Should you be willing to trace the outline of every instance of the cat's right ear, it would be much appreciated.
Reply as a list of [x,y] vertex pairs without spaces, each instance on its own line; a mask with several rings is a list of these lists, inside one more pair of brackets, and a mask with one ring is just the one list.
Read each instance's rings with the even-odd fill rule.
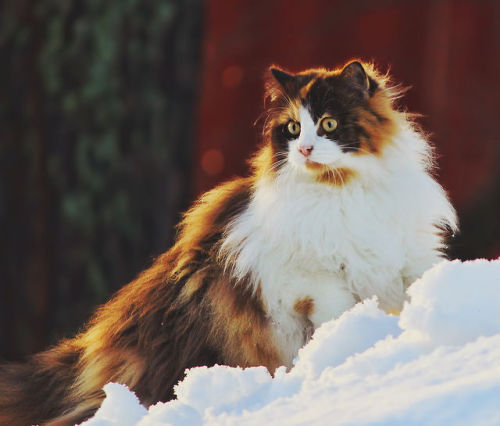
[[293,98],[296,96],[298,88],[298,76],[285,71],[279,67],[272,65],[267,70],[265,78],[265,90],[266,88],[265,100],[269,99],[273,102],[281,98]]
[[295,80],[295,76],[284,71],[276,67],[271,67],[270,69],[271,73],[277,82],[286,90],[292,85],[294,84]]
[[274,84],[269,84],[268,88],[274,86],[287,95],[291,97],[295,96],[297,89],[297,77],[293,74],[287,72],[275,66],[270,66],[269,70],[272,76],[271,79]]

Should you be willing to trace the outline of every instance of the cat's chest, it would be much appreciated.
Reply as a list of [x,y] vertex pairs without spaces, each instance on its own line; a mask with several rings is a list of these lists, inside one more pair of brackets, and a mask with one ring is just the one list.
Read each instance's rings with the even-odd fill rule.
[[339,272],[346,273],[355,273],[356,269],[379,264],[383,265],[401,263],[401,249],[405,242],[404,219],[399,215],[395,200],[380,193],[367,194],[361,187],[342,191],[323,187],[319,185],[298,185],[283,191],[274,187],[259,189],[246,214],[247,226],[250,231],[246,238],[246,244],[253,247],[262,261],[285,267],[290,265],[290,270]]

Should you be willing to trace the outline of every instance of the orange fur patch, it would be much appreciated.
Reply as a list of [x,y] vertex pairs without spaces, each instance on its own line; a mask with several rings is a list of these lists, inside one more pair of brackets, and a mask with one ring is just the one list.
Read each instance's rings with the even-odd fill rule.
[[223,210],[228,208],[228,200],[248,190],[252,184],[252,180],[248,178],[237,178],[213,189],[203,195],[185,215],[183,221],[179,224],[180,231],[179,238],[173,247],[166,254],[172,268],[170,272],[172,279],[177,280],[196,266],[192,261],[197,252],[202,249],[201,244],[204,239],[221,231],[223,227],[227,223],[217,223],[216,220],[221,214]]
[[306,164],[305,162],[306,168],[307,168],[311,170],[316,170],[321,172],[325,171],[329,168],[324,164],[309,160],[306,160]]
[[279,160],[273,153],[271,146],[267,145],[260,149],[251,159],[250,164],[255,180],[258,180],[267,174],[271,173],[275,171],[274,163]]
[[388,96],[382,90],[374,94],[368,101],[369,109],[361,108],[358,109],[358,123],[370,137],[366,138],[361,138],[361,143],[360,150],[356,152],[357,155],[380,154],[386,145],[392,143],[392,138],[396,132],[397,126],[397,122],[399,119],[398,112],[394,111],[391,106],[391,102]]
[[278,367],[284,364],[283,358],[274,342],[273,334],[263,308],[262,302],[260,298],[260,292],[252,296],[249,291],[238,290],[225,280],[220,281],[212,286],[207,294],[210,299],[214,317],[212,335],[215,341],[222,347],[229,364],[237,366],[264,366],[272,373]]
[[304,99],[312,86],[316,80],[316,78],[314,78],[301,88],[299,93],[301,98]]
[[333,169],[323,164],[317,163],[318,162],[307,161],[306,166],[307,168],[316,172],[316,182],[328,184],[334,186],[342,186],[346,184],[355,176],[355,172],[353,170],[345,168],[337,168]]
[[296,300],[293,307],[294,311],[301,315],[309,317],[314,311],[314,301],[311,297],[307,296],[306,297],[299,299]]

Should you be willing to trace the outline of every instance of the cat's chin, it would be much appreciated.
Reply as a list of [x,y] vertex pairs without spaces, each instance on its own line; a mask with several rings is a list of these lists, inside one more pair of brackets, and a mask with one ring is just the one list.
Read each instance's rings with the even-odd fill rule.
[[326,164],[308,160],[301,164],[295,164],[305,178],[307,176],[317,182],[329,184],[333,186],[344,186],[354,178],[357,174],[354,170],[336,163]]
[[332,167],[329,165],[314,161],[307,159],[306,158],[304,165],[304,167],[308,170],[315,172],[322,172],[326,171]]
[[303,161],[291,161],[292,166],[297,170],[302,173],[306,175],[315,175],[324,173],[335,168],[335,165],[329,164],[325,164],[307,159]]
[[330,172],[335,172],[335,170],[344,168],[336,162],[330,163],[323,163],[307,159],[302,166],[304,170],[315,175],[322,174]]

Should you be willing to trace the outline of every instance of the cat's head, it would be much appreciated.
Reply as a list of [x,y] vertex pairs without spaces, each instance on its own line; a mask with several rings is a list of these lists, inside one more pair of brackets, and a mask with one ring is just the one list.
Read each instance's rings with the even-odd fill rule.
[[293,74],[275,66],[271,67],[266,89],[266,97],[269,101],[267,112],[268,116],[264,126],[264,134],[268,145],[267,149],[271,154],[272,169],[276,171],[283,167],[291,167],[322,182],[340,184],[357,174],[367,156],[382,156],[386,146],[392,143],[392,138],[396,131],[399,113],[393,110],[391,103],[391,91],[385,86],[385,78],[378,75],[370,65],[357,61],[353,61],[338,70],[312,69]]

